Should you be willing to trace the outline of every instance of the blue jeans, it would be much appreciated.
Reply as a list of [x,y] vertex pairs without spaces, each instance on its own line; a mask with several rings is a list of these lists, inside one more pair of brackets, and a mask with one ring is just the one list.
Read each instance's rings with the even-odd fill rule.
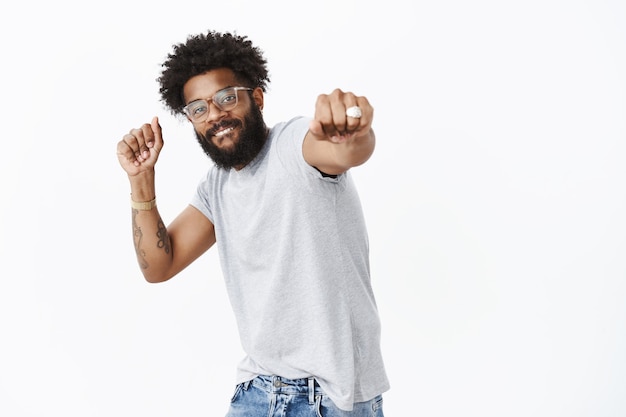
[[370,401],[355,403],[353,411],[344,411],[336,407],[313,379],[301,379],[291,380],[276,376],[259,376],[253,380],[237,385],[227,417],[383,417],[382,402],[382,396],[378,396]]

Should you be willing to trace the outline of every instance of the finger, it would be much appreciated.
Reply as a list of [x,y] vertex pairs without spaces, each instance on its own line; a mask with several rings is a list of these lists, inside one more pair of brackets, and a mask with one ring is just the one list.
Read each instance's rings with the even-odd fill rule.
[[141,151],[142,147],[145,147],[146,140],[144,134],[143,127],[135,128],[130,130],[128,134],[124,136],[124,139],[133,150],[137,152]]
[[321,140],[326,138],[326,135],[323,128],[321,123],[318,120],[312,119],[309,125],[309,130],[313,135],[316,139]]
[[152,146],[153,146],[156,151],[159,152],[162,148],[164,143],[162,135],[162,129],[160,124],[159,123],[158,117],[154,116],[151,122],[151,126],[152,130],[154,133],[154,137],[155,139]]
[[135,159],[140,156],[141,147],[143,146],[143,136],[140,129],[133,129],[127,134],[123,137],[123,141],[128,147],[132,152]]
[[345,136],[349,136],[357,130],[358,130],[361,125],[359,118],[351,117],[347,116],[347,110],[352,107],[360,107],[361,98],[350,92],[344,92],[339,89],[335,89],[330,96],[331,109],[333,117],[333,126],[340,135]]
[[[344,100],[345,106],[344,112],[344,116],[346,121],[346,127],[345,129],[347,133],[352,133],[357,131],[361,126],[363,121],[364,111],[366,99],[358,97],[351,93],[346,95]],[[361,117],[351,117],[347,115],[347,110],[353,107],[358,107],[361,111]]]
[[[373,109],[366,97],[356,97],[356,103],[353,105],[358,107],[361,111],[361,117],[357,118],[347,116],[348,124],[348,132],[354,133],[365,130],[368,131],[371,125],[373,117]],[[347,107],[350,108],[351,106]]]
[[142,162],[149,157],[149,150],[147,143],[153,135],[152,136],[150,124],[144,124],[139,128],[131,129],[123,138],[123,140],[133,152],[134,157],[137,161]]
[[132,164],[136,166],[140,166],[140,162],[137,159],[136,155],[137,151],[133,148],[138,146],[136,139],[133,135],[127,134],[123,138],[117,145],[117,152],[118,158],[120,162],[123,166],[126,164]]
[[155,139],[155,135],[152,129],[151,124],[145,123],[140,128],[141,133],[140,135],[142,139],[139,151],[140,153],[137,158],[145,160],[149,158],[150,154],[150,148],[154,146]]
[[338,136],[345,136],[348,130],[346,111],[347,106],[356,104],[356,97],[351,92],[344,92],[340,89],[336,89],[327,96],[327,100],[330,111],[331,117],[325,124],[325,129],[331,138]]
[[127,137],[125,137],[130,135],[125,135],[123,139],[117,144],[117,155],[118,155],[126,159],[131,162],[135,159],[135,152],[131,146],[127,142]]
[[328,139],[339,135],[342,133],[337,129],[336,122],[336,117],[338,110],[341,114],[341,110],[336,109],[340,106],[337,96],[337,89],[330,95],[322,94],[317,98],[317,102],[315,108],[315,120],[319,123],[324,134]]
[[324,121],[324,128],[331,139],[338,137],[343,138],[350,137],[352,133],[358,129],[360,125],[360,121],[356,118],[346,116],[346,110],[351,107],[358,106],[358,97],[354,94],[350,92],[344,92],[339,89],[335,89],[331,94],[327,96],[327,104],[330,108],[331,117],[328,121]]
[[353,98],[350,98],[350,93],[343,93],[339,90],[335,90],[331,95],[331,99],[330,104],[332,115],[332,123],[333,127],[337,134],[342,135],[346,133],[347,123],[346,109],[348,103],[353,103],[357,101]]
[[317,100],[314,121],[316,122],[316,126],[313,132],[318,136],[331,137],[338,134],[334,125],[332,107],[328,95],[320,95]]
[[343,92],[337,89],[331,95],[333,122],[335,127],[339,134],[346,136],[349,136],[363,127],[367,119],[362,117],[352,117],[347,115],[347,110],[353,107],[358,107],[362,112],[363,117],[363,110],[370,106],[365,97],[360,97],[351,92]]

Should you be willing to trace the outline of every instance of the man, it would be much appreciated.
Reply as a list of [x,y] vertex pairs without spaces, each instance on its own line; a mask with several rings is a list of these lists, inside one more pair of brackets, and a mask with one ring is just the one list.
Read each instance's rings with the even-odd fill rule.
[[262,52],[244,36],[211,31],[191,37],[183,44],[175,45],[159,77],[161,98],[174,115],[184,115],[192,124],[199,144],[213,162],[190,204],[167,228],[157,211],[155,195],[155,165],[163,146],[162,131],[157,118],[125,135],[117,146],[117,156],[130,181],[133,236],[138,262],[147,282],[161,282],[170,279],[217,243],[224,277],[246,356],[238,366],[236,386],[228,416],[382,416],[382,393],[389,389],[380,350],[380,323],[370,282],[367,235],[359,199],[348,170],[367,161],[374,149],[375,137],[371,128],[373,109],[366,98],[338,90],[318,97],[313,119],[299,117],[267,129],[262,116],[268,73]]

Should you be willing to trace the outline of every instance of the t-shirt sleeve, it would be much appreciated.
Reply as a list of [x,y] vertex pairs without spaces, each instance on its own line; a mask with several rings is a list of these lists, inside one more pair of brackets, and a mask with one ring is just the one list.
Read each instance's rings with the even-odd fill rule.
[[341,175],[337,177],[328,177],[322,176],[321,172],[307,163],[303,154],[303,145],[309,126],[311,119],[306,117],[296,117],[285,123],[281,128],[276,139],[278,156],[282,163],[291,174],[310,176],[332,182],[336,182],[340,179]]
[[210,202],[209,194],[209,179],[211,175],[212,170],[210,170],[205,177],[198,185],[195,193],[192,197],[190,204],[196,208],[204,214],[212,223],[215,223],[214,220]]

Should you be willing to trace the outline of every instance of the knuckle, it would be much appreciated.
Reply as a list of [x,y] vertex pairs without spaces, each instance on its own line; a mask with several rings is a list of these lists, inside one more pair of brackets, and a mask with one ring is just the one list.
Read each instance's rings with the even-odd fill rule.
[[329,99],[328,95],[324,94],[319,94],[317,98],[317,103],[319,104],[323,104],[328,103]]

